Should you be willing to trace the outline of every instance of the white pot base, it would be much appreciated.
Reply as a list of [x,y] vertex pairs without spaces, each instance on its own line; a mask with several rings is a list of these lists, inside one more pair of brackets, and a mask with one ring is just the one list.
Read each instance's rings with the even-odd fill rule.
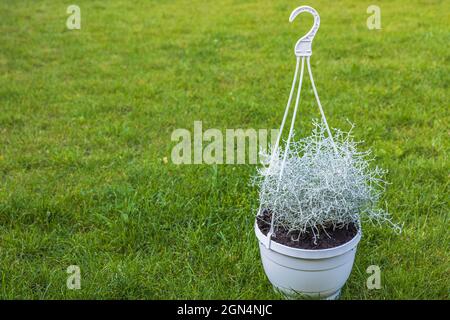
[[338,300],[340,297],[341,293],[341,289],[339,290],[334,294],[330,296],[327,298],[325,299],[328,300]]
[[314,294],[305,294],[299,293],[287,292],[273,285],[272,286],[274,291],[277,293],[281,294],[285,299],[290,300],[295,300],[302,299],[309,300],[307,299],[318,300],[338,300],[340,297],[341,293],[341,289],[340,289],[334,293],[326,297]]

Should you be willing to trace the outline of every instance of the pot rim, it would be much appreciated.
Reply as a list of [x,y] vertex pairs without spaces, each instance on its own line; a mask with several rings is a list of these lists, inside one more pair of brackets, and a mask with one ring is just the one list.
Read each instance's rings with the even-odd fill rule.
[[[300,258],[313,259],[318,259],[329,258],[341,255],[355,248],[359,242],[361,238],[361,229],[358,229],[357,233],[352,239],[345,243],[339,246],[331,248],[323,249],[303,249],[290,247],[279,243],[272,239],[268,249],[288,256]],[[267,236],[263,234],[259,228],[255,219],[254,227],[256,236],[262,246],[266,247],[267,240]]]

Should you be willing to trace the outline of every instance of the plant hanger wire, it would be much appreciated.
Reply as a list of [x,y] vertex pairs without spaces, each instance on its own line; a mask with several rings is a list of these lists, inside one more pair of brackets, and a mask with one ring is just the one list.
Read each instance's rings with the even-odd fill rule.
[[[321,115],[323,121],[335,152],[338,153],[338,151],[324,113],[314,81],[310,64],[310,58],[312,54],[312,42],[318,30],[320,23],[320,18],[316,10],[309,6],[300,6],[292,11],[289,20],[291,23],[301,12],[307,12],[313,15],[314,19],[313,25],[307,34],[298,40],[295,46],[296,66],[288,101],[286,106],[276,143],[274,147],[270,158],[269,167],[273,165],[274,158],[278,153],[281,137],[287,118],[296,86],[300,63],[301,62],[299,82],[297,92],[294,109],[292,117],[288,136],[285,147],[279,175],[277,189],[279,190],[292,137],[299,104],[303,79],[305,60],[313,90]],[[271,240],[274,230],[275,212],[272,212],[270,228],[267,237],[266,247],[270,249]],[[261,215],[261,204],[258,211],[258,215]]]

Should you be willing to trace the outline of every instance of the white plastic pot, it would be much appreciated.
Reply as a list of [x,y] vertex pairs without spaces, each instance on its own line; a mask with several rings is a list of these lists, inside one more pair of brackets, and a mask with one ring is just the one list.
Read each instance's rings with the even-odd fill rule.
[[351,272],[354,261],[356,250],[361,237],[361,232],[359,231],[352,240],[340,246],[332,248],[315,250],[299,249],[283,245],[276,242],[273,238],[268,244],[267,238],[261,231],[255,221],[255,233],[259,241],[259,245],[262,262],[266,275],[276,290],[279,290],[289,298],[303,297],[325,299],[337,299],[340,295],[341,289],[347,280]]

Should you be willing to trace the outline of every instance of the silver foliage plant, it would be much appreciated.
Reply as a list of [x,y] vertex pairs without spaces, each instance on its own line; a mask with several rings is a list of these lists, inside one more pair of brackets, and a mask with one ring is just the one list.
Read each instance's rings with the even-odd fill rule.
[[382,168],[370,166],[370,150],[362,152],[357,150],[358,143],[353,140],[351,130],[346,133],[339,130],[334,130],[333,138],[337,151],[334,147],[332,140],[326,135],[326,128],[322,122],[314,121],[314,127],[311,135],[291,143],[289,147],[283,173],[280,181],[280,171],[282,167],[284,152],[281,148],[272,155],[262,154],[267,159],[272,158],[271,164],[259,168],[253,182],[259,186],[259,193],[261,208],[275,214],[274,225],[283,227],[290,231],[295,231],[300,233],[313,232],[315,238],[326,228],[343,228],[352,223],[360,228],[361,219],[366,219],[376,223],[387,222],[399,232],[400,227],[392,222],[390,216],[387,211],[380,209],[377,205],[387,183],[382,178],[385,172]]

